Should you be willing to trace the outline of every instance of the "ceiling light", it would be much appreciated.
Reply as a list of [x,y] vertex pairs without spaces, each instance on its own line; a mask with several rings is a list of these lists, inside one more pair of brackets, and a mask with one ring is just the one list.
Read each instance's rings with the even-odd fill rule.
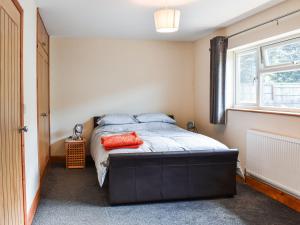
[[179,28],[180,15],[180,11],[179,10],[166,8],[167,9],[160,9],[156,11],[155,10],[154,16],[156,31],[160,33],[166,33],[177,32]]

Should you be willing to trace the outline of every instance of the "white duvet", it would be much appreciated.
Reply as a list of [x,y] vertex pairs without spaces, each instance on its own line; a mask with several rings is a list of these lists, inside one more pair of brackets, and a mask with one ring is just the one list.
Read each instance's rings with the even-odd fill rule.
[[[108,160],[109,154],[144,152],[157,152],[176,151],[209,150],[224,150],[229,149],[225,145],[213,139],[203,135],[187,131],[173,124],[158,122],[153,122],[149,123],[142,123],[118,125],[109,125],[95,128],[91,137],[91,155],[95,163],[99,182],[101,188],[104,182],[108,167]],[[114,134],[118,134],[135,130],[144,142],[138,149],[118,149],[109,151],[105,151],[100,141],[101,136]]]

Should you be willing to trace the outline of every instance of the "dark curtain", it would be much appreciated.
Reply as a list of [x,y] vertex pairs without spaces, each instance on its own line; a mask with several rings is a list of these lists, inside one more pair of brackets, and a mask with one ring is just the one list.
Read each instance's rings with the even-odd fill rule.
[[226,69],[226,60],[228,44],[228,40],[226,37],[218,36],[210,40],[210,98],[210,123],[215,124],[225,124],[225,91]]

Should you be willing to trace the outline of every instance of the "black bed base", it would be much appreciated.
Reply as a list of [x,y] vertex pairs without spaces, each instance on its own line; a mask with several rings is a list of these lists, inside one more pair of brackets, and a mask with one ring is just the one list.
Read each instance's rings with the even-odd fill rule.
[[173,200],[193,199],[217,197],[227,197],[236,195],[236,167],[238,154],[238,150],[224,151],[195,151],[148,153],[114,154],[109,156],[109,201],[111,205],[133,203],[149,202]]

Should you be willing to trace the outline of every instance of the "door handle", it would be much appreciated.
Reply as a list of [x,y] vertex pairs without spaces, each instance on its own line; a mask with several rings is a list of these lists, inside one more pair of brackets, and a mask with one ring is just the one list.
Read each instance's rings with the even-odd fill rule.
[[47,113],[41,113],[40,116],[45,117],[47,116]]
[[26,126],[24,126],[20,128],[19,129],[20,134],[22,132],[28,132],[28,127]]

